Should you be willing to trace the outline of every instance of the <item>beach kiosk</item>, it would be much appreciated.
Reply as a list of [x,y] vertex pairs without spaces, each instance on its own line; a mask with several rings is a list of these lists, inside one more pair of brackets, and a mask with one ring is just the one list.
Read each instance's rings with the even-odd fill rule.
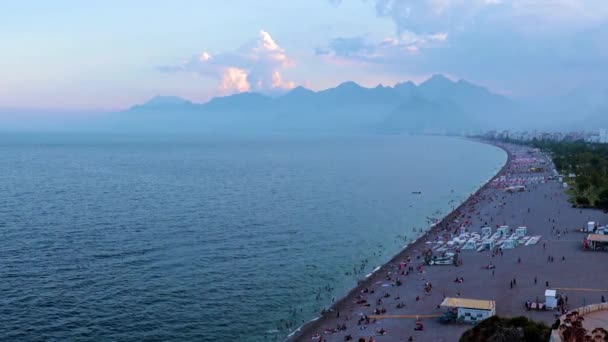
[[557,291],[552,289],[549,289],[545,290],[545,307],[549,309],[553,309],[557,307]]
[[458,298],[446,297],[441,304],[441,307],[447,308],[448,312],[446,313],[449,315],[455,316],[458,322],[464,322],[476,324],[478,322],[495,315],[495,301],[489,300],[485,300]]
[[585,249],[598,250],[607,250],[608,248],[608,235],[596,234],[588,234],[587,238],[584,242],[584,245]]
[[527,234],[527,227],[523,226],[519,227],[515,230],[515,235],[518,237],[525,237]]

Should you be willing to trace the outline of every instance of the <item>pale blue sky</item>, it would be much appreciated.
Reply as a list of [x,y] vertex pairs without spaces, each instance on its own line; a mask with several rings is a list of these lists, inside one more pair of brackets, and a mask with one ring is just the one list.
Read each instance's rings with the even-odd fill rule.
[[213,96],[248,90],[276,94],[298,85],[320,90],[350,79],[371,86],[379,83],[392,84],[401,80],[421,81],[433,73],[444,73],[454,78],[464,78],[489,87],[496,91],[517,96],[559,93],[580,84],[596,82],[608,75],[608,3],[602,0],[358,0],[220,1],[14,1],[6,0],[0,6],[0,107],[64,110],[100,110],[124,108],[158,94],[175,95],[202,102]]

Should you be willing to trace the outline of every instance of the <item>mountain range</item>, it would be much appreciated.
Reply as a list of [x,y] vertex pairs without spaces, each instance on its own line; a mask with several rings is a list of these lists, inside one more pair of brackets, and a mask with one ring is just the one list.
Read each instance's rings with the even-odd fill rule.
[[[345,82],[336,87],[320,91],[313,91],[299,86],[278,97],[272,97],[256,93],[243,93],[222,97],[217,97],[204,104],[198,104],[175,96],[158,96],[140,105],[135,106],[114,116],[113,126],[117,128],[162,131],[310,132],[434,133],[457,133],[474,130],[536,128],[548,127],[559,129],[558,125],[561,121],[569,127],[586,128],[582,118],[590,117],[605,122],[606,105],[601,107],[603,91],[596,96],[589,96],[589,90],[563,98],[541,101],[533,105],[494,93],[485,88],[463,80],[453,81],[442,75],[435,75],[418,85],[408,81],[391,86],[363,87],[354,82]],[[594,103],[582,114],[583,103]],[[566,115],[577,110],[579,115]]]

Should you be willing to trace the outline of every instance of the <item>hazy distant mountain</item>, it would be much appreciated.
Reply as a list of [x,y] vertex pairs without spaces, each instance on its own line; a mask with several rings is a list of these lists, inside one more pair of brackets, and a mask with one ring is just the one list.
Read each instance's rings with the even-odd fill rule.
[[393,133],[411,132],[430,133],[457,133],[478,125],[474,120],[458,106],[445,100],[438,100],[432,101],[419,96],[415,96],[402,103],[391,112],[387,118],[378,125],[378,130]]
[[464,80],[454,82],[442,75],[434,75],[417,88],[417,94],[428,99],[444,99],[452,101],[463,106],[473,106],[478,107],[484,105],[499,105],[508,106],[512,105],[512,101],[500,95],[492,93],[485,88],[475,85]]
[[272,104],[272,98],[256,93],[250,93],[241,93],[224,97],[218,97],[214,98],[202,107],[207,111],[237,112],[240,111],[257,110],[264,109]]
[[[245,93],[215,98],[204,104],[196,104],[178,97],[158,96],[143,104],[135,106],[121,114],[134,127],[141,129],[152,127],[179,130],[181,124],[185,130],[202,130],[213,129],[260,131],[293,131],[390,132],[413,132],[459,131],[468,129],[495,128],[497,122],[506,121],[516,107],[511,100],[465,81],[454,82],[441,75],[435,75],[418,86],[411,82],[399,83],[392,87],[379,86],[372,88],[365,88],[354,82],[345,82],[336,87],[316,92],[299,86],[281,96],[274,98],[255,93]],[[132,113],[147,114],[139,116],[134,121]]]
[[311,99],[316,93],[313,91],[308,89],[301,86],[298,86],[287,93],[278,99],[278,102],[288,103],[291,101],[307,101]]
[[167,113],[172,112],[195,111],[198,109],[199,105],[195,104],[188,100],[175,96],[156,96],[142,104],[131,107],[128,111],[138,113]]

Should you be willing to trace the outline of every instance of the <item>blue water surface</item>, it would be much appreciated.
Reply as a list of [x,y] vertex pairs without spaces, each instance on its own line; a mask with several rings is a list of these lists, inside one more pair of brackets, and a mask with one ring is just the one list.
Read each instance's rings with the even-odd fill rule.
[[278,341],[344,293],[378,265],[386,261],[420,233],[413,231],[428,228],[428,217],[442,217],[502,167],[507,156],[494,147],[458,138],[419,136],[269,136],[261,137],[207,136],[23,135],[1,135],[0,140],[0,341]]

